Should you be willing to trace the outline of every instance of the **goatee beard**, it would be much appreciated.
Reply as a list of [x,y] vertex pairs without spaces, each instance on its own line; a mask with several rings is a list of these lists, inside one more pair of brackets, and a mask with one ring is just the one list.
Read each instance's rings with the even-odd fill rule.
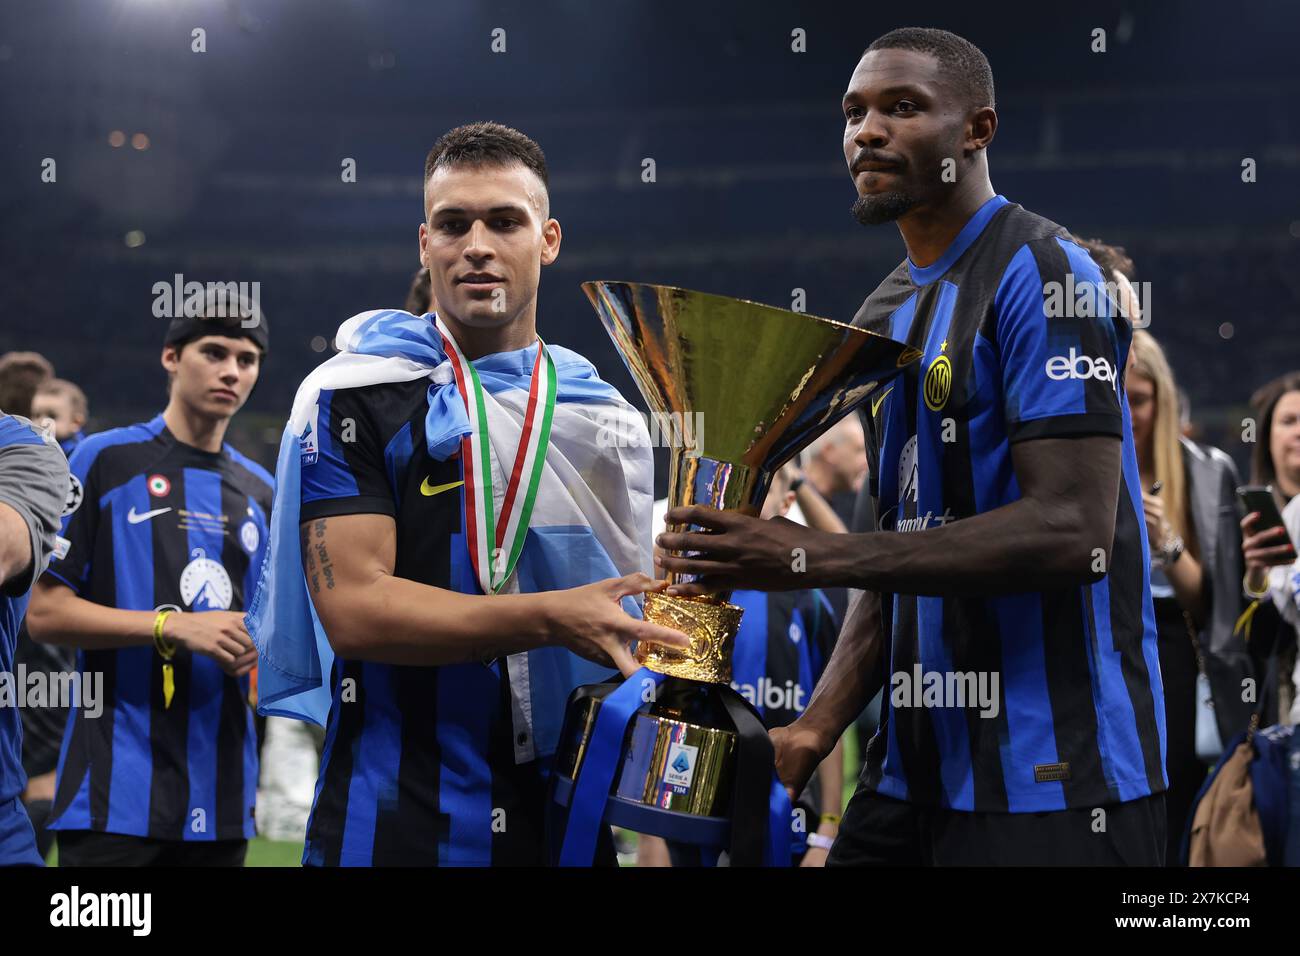
[[852,206],[852,213],[859,223],[868,226],[878,225],[897,220],[916,205],[916,201],[906,193],[895,191],[857,197]]

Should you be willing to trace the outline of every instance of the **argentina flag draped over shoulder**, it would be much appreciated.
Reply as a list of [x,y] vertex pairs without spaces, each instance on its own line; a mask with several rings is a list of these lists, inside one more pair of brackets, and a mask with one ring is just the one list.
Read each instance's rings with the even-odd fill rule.
[[[316,455],[320,391],[429,378],[426,442],[431,456],[441,461],[453,455],[472,428],[433,314],[419,317],[397,310],[377,310],[352,317],[339,328],[335,345],[341,351],[310,373],[299,388],[280,446],[269,545],[245,622],[259,652],[259,711],[325,724],[331,702],[330,676],[334,654],[309,597],[301,563],[299,537],[302,467]],[[529,593],[573,587],[638,571],[650,573],[653,467],[648,433],[642,417],[577,352],[548,345],[556,372],[556,406],[536,501],[518,565],[503,591]],[[569,692],[578,685],[602,680],[613,672],[555,646],[510,656],[499,664],[510,681],[516,738],[528,741],[516,749],[517,762],[553,753]],[[523,430],[530,380],[539,342],[524,349],[493,354],[472,361],[483,387],[498,508]],[[631,598],[623,603],[629,613],[641,614]]]

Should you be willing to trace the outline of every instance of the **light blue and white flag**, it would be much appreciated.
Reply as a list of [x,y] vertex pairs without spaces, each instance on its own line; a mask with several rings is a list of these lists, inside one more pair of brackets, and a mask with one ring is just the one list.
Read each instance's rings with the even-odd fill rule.
[[[339,352],[312,372],[300,386],[280,445],[269,547],[245,622],[259,651],[259,711],[325,724],[331,700],[330,675],[334,654],[308,595],[298,546],[302,463],[313,451],[320,391],[429,378],[426,440],[432,458],[447,460],[472,429],[433,315],[419,317],[397,310],[379,310],[356,315],[341,326],[335,339]],[[558,590],[639,571],[652,573],[651,512],[653,501],[653,463],[645,420],[581,355],[562,347],[548,346],[556,371],[556,402],[542,476],[518,566],[500,593]],[[613,672],[558,647],[511,655],[503,664],[509,673],[516,733],[518,763],[552,753],[558,738],[565,700],[575,686],[604,679]],[[538,342],[524,349],[488,355],[472,362],[483,385],[496,496],[503,495],[520,440]],[[639,615],[635,602],[627,598],[624,608]]]

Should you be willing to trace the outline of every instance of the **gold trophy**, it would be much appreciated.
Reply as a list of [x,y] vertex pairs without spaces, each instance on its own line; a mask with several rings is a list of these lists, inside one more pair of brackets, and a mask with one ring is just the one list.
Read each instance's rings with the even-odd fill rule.
[[[657,421],[672,424],[669,507],[700,504],[757,515],[776,471],[806,445],[872,395],[922,353],[894,340],[840,323],[748,301],[665,286],[596,280],[582,285]],[[735,830],[752,826],[767,803],[772,751],[756,712],[730,688],[732,646],[743,613],[726,592],[695,598],[648,594],[644,606],[645,618],[683,632],[692,640],[688,651],[642,643],[635,656],[650,671],[669,676],[658,685],[650,710],[632,715],[604,817],[610,823],[689,842],[730,845],[737,860]],[[576,690],[570,702],[557,765],[557,799],[564,804],[581,770],[609,684]],[[669,573],[669,582],[684,583],[691,577]],[[739,800],[751,805],[742,815]]]

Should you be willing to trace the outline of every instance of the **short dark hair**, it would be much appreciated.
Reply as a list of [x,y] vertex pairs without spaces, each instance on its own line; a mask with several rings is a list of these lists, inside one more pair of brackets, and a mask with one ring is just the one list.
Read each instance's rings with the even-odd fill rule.
[[1131,282],[1136,281],[1136,272],[1134,262],[1123,247],[1108,244],[1098,239],[1087,239],[1071,234],[1071,239],[1086,250],[1090,256],[1103,272],[1103,277],[1107,282],[1113,279],[1112,273],[1118,272]]
[[900,49],[929,54],[935,57],[944,76],[961,94],[968,108],[995,107],[994,83],[991,68],[984,53],[971,42],[951,32],[935,28],[903,27],[891,31],[874,40],[863,54],[884,49]]
[[10,414],[30,418],[32,400],[39,385],[54,377],[54,369],[50,362],[40,353],[28,351],[13,351],[0,356],[0,411]]
[[481,121],[451,129],[437,140],[426,157],[424,179],[425,185],[437,169],[458,166],[487,166],[520,163],[537,175],[543,184],[549,189],[548,173],[544,153],[536,142],[517,130],[491,121]]
[[1272,380],[1261,387],[1251,396],[1250,404],[1255,414],[1257,427],[1256,439],[1252,452],[1251,483],[1261,485],[1273,484],[1276,480],[1276,464],[1272,458],[1271,443],[1271,431],[1277,404],[1284,395],[1293,392],[1300,392],[1300,371],[1291,371]]
[[165,332],[164,345],[180,346],[206,336],[221,336],[233,338],[247,338],[257,346],[261,358],[265,358],[269,350],[269,327],[266,315],[255,296],[250,302],[239,289],[230,289],[233,283],[220,284],[210,283],[205,289],[188,297],[180,313],[172,318]]
[[423,315],[429,312],[432,300],[430,272],[427,268],[422,267],[414,274],[405,302],[405,311],[417,315]]

